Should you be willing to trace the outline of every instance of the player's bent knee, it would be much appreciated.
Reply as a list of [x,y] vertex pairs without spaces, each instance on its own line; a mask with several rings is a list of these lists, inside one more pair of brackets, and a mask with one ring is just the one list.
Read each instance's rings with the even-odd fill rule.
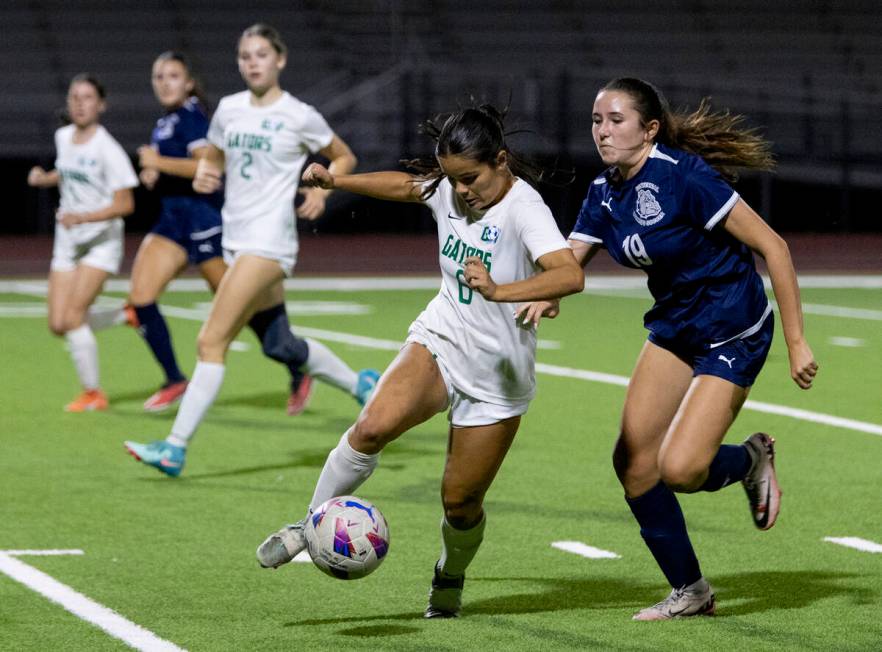
[[469,529],[475,525],[480,519],[482,511],[482,501],[481,496],[465,494],[455,494],[451,495],[447,494],[442,497],[445,517],[446,521],[453,527],[457,529]]
[[672,490],[678,492],[691,492],[696,490],[702,483],[702,478],[704,469],[696,467],[695,464],[688,463],[662,463],[660,470],[661,480]]
[[349,439],[354,448],[362,452],[372,454],[380,452],[387,443],[393,439],[397,433],[386,423],[384,419],[368,408],[364,408],[359,416],[355,424],[350,431]]

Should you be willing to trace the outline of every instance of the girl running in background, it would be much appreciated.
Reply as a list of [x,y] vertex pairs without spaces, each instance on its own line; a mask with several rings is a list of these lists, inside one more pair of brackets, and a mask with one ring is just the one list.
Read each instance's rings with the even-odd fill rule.
[[587,264],[602,246],[622,265],[645,270],[655,303],[643,320],[650,334],[640,353],[627,391],[614,459],[615,469],[646,544],[673,588],[668,598],[635,614],[635,620],[656,620],[715,613],[715,594],[702,574],[674,492],[716,491],[741,480],[748,497],[755,526],[764,530],[775,525],[781,497],[774,469],[774,439],[756,432],[739,445],[721,445],[765,361],[772,339],[774,318],[751,252],[764,257],[780,312],[793,379],[801,389],[810,389],[818,367],[804,335],[798,284],[787,245],[724,181],[736,167],[767,169],[773,166],[766,141],[739,126],[740,116],[710,113],[705,102],[691,115],[672,113],[662,95],[651,85],[635,78],[613,79],[598,92],[593,108],[593,137],[601,158],[610,167],[592,183],[569,241],[579,263]]
[[[176,277],[190,264],[196,265],[212,291],[216,291],[227,268],[222,256],[221,244],[223,192],[200,194],[193,189],[192,180],[196,173],[197,161],[208,149],[207,133],[209,124],[205,100],[186,58],[180,52],[168,51],[158,56],[153,66],[151,79],[155,96],[166,112],[157,122],[152,134],[151,145],[138,148],[142,184],[161,196],[161,216],[140,245],[132,271],[129,303],[133,308],[139,330],[165,374],[164,385],[143,404],[146,411],[161,411],[175,404],[186,391],[187,381],[178,366],[169,329],[156,303],[170,281]],[[301,369],[302,361],[281,357],[267,344],[267,330],[275,316],[274,307],[251,316],[249,324],[263,345],[265,354],[287,364],[291,377],[291,391],[287,407],[288,415],[298,414],[305,409],[311,390],[311,380]]]
[[97,343],[87,318],[89,309],[100,292],[107,277],[118,272],[123,254],[123,218],[134,211],[133,187],[138,186],[138,180],[129,158],[119,144],[99,122],[106,108],[104,87],[92,76],[85,73],[74,76],[70,84],[67,99],[67,113],[71,123],[55,131],[56,158],[55,169],[48,172],[39,166],[31,169],[27,179],[30,186],[42,188],[58,186],[60,194],[48,288],[48,320],[51,333],[65,337],[83,392],[64,408],[71,412],[103,410],[108,407],[108,398],[100,388]]
[[[225,372],[225,355],[233,339],[253,317],[261,317],[263,348],[272,357],[342,389],[364,404],[379,375],[371,369],[356,373],[326,347],[315,340],[293,337],[284,307],[283,279],[293,272],[298,246],[294,207],[300,171],[310,151],[329,159],[331,169],[346,174],[354,168],[357,160],[345,142],[335,134],[317,111],[279,88],[279,76],[286,63],[286,47],[275,29],[259,23],[245,30],[238,43],[238,68],[249,89],[222,99],[208,129],[206,154],[199,160],[193,186],[198,193],[210,194],[219,191],[225,173],[222,247],[229,266],[221,281],[208,318],[201,330],[197,342],[199,359],[168,438],[148,444],[126,442],[127,449],[137,459],[171,476],[178,476],[183,468],[186,449],[203,417],[219,392]],[[300,216],[313,220],[323,214],[328,190],[310,189],[300,209]]]
[[[373,472],[383,448],[408,430],[447,409],[450,423],[446,463],[442,481],[441,557],[436,563],[425,617],[434,619],[459,615],[465,571],[482,542],[485,525],[483,499],[501,465],[534,394],[536,334],[532,324],[540,316],[528,313],[519,324],[513,313],[516,302],[558,298],[581,290],[585,279],[540,194],[524,179],[536,181],[538,172],[515,155],[506,144],[502,114],[489,105],[452,114],[439,126],[428,122],[425,129],[436,141],[435,158],[417,164],[418,175],[389,171],[347,176],[313,163],[303,174],[304,183],[326,189],[341,189],[381,199],[424,203],[431,209],[438,228],[440,266],[443,279],[441,290],[411,325],[406,343],[383,375],[372,398],[329,455],[315,488],[307,515],[331,497],[353,493]],[[292,560],[305,546],[303,520],[269,535],[256,551],[260,565],[274,568]]]

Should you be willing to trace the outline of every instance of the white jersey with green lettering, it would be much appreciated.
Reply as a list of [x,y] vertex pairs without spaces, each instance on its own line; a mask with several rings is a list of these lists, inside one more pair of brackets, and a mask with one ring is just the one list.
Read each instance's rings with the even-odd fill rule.
[[439,293],[414,322],[433,334],[433,352],[443,360],[457,389],[474,398],[491,403],[519,402],[531,399],[535,391],[534,373],[536,340],[535,329],[519,326],[513,317],[518,304],[487,301],[464,282],[463,261],[470,256],[480,256],[496,284],[503,284],[525,279],[541,270],[535,262],[545,254],[568,247],[540,193],[519,178],[500,202],[481,214],[475,213],[455,193],[446,177],[426,202],[437,222],[442,285]]
[[[55,168],[59,176],[60,210],[64,212],[77,213],[95,212],[112,204],[115,191],[138,186],[138,179],[128,156],[119,144],[102,125],[98,125],[96,131],[87,142],[79,144],[72,142],[76,126],[72,124],[58,129],[55,133],[56,157]],[[118,233],[122,232],[123,218],[115,218],[107,221],[80,223],[69,228],[66,233],[76,243],[83,244],[91,241],[108,230],[116,229]]]
[[211,121],[207,136],[210,143],[225,152],[225,197],[223,209],[223,248],[235,251],[255,251],[287,257],[296,257],[298,242],[295,224],[294,201],[299,182],[301,169],[310,153],[315,153],[330,144],[334,134],[324,119],[313,107],[298,100],[286,92],[278,100],[267,106],[252,106],[250,90],[223,97]]

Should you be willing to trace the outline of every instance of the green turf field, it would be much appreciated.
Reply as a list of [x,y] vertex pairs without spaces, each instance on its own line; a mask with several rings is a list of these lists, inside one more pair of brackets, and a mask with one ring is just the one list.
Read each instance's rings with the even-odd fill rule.
[[[426,622],[421,616],[439,543],[440,487],[447,423],[440,415],[386,448],[379,469],[357,493],[378,504],[390,522],[391,554],[375,574],[355,582],[334,581],[308,564],[292,564],[273,572],[257,568],[253,550],[268,532],[302,515],[327,452],[357,415],[357,403],[328,386],[319,386],[307,411],[299,417],[285,417],[286,376],[281,367],[264,359],[250,332],[239,337],[248,350],[230,352],[224,389],[194,440],[182,478],[171,480],[127,457],[121,441],[164,438],[174,416],[143,414],[140,404],[159,384],[160,374],[136,333],[123,327],[98,333],[103,385],[111,397],[111,410],[98,414],[65,414],[61,408],[79,389],[62,341],[47,333],[38,290],[13,292],[0,292],[0,340],[2,347],[0,454],[0,550],[82,550],[83,555],[35,556],[0,554],[41,572],[178,647],[193,650],[353,649],[442,650],[692,649],[697,650],[877,650],[882,648],[882,556],[824,541],[824,537],[853,537],[882,542],[882,289],[804,289],[807,334],[821,368],[814,390],[803,392],[790,381],[780,322],[770,358],[750,398],[757,402],[807,411],[782,416],[744,409],[728,440],[734,442],[759,429],[776,436],[783,505],[779,522],[769,533],[754,530],[741,487],[681,499],[703,570],[717,591],[718,616],[665,623],[632,623],[631,613],[664,597],[666,584],[643,544],[609,463],[624,391],[623,386],[540,372],[538,394],[487,500],[488,524],[485,541],[468,573],[462,619]],[[641,290],[606,290],[566,299],[560,319],[542,323],[540,363],[627,377],[645,335],[640,317],[649,304]],[[357,303],[366,314],[293,315],[294,322],[325,341],[354,367],[386,367],[411,320],[434,293],[430,290],[290,291],[288,301]],[[124,650],[125,644],[0,571],[0,650]],[[184,309],[169,319],[183,370],[192,370],[203,292],[171,292],[164,304]],[[589,559],[553,548],[554,541],[578,541],[620,555],[614,559]],[[819,423],[817,414],[853,419],[847,427]],[[355,345],[348,336],[375,338]]]

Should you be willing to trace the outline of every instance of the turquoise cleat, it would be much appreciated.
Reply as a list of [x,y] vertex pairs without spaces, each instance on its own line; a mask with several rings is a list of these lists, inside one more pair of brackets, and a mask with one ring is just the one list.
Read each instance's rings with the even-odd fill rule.
[[124,444],[128,452],[138,461],[156,468],[167,475],[174,477],[179,476],[183,468],[185,461],[186,449],[170,444],[162,439],[146,444],[142,444],[126,440]]
[[358,379],[355,391],[355,397],[360,405],[365,405],[370,398],[381,375],[376,370],[370,369],[364,369],[358,372]]

